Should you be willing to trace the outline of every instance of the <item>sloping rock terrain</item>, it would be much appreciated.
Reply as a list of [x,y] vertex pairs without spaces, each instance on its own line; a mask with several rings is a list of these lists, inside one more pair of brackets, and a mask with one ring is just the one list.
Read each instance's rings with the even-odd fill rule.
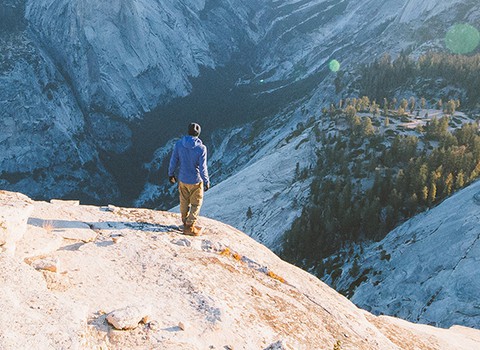
[[[478,263],[480,255],[480,232],[478,228],[480,197],[480,181],[477,181],[449,198],[437,206],[409,220],[395,229],[381,241],[363,247],[363,253],[355,258],[355,254],[344,264],[342,274],[334,283],[337,290],[345,290],[356,304],[377,314],[385,314],[394,315],[407,320],[445,327],[457,324],[480,328],[480,316],[478,298],[479,283],[478,274]],[[325,281],[332,282],[330,277]],[[354,266],[361,267],[357,270]]]
[[31,205],[33,210],[24,228],[23,238],[17,242],[14,254],[0,253],[0,281],[2,288],[0,299],[0,348],[5,349],[198,349],[331,349],[446,349],[474,349],[480,347],[480,335],[478,331],[462,327],[443,329],[413,324],[390,317],[376,317],[360,309],[310,274],[282,261],[269,250],[231,227],[202,217],[200,222],[205,228],[205,235],[198,237],[183,236],[177,225],[180,220],[176,214],[142,209],[84,206],[74,201],[31,202],[28,198],[7,192],[1,192],[2,204],[0,211],[12,203]]

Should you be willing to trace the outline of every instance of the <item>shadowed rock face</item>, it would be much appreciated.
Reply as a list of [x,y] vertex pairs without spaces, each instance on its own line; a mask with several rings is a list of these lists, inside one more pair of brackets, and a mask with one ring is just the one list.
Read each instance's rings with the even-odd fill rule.
[[26,24],[24,17],[25,6],[26,0],[4,0],[0,5],[0,33],[4,33],[13,32],[24,29]]
[[[477,348],[480,344],[478,331],[457,327],[447,330],[413,324],[388,317],[376,317],[355,307],[352,303],[309,274],[282,261],[267,249],[232,227],[201,217],[200,222],[205,228],[205,235],[195,238],[183,236],[177,225],[181,222],[178,215],[165,212],[124,208],[83,206],[73,202],[35,202],[24,238],[17,242],[15,256],[0,254],[0,280],[2,287],[0,298],[0,346],[6,350],[24,348],[46,349],[60,347],[75,349],[118,348],[206,349],[210,348],[283,349],[331,349],[336,344],[341,344],[342,349],[403,349],[407,348],[464,350]],[[93,231],[95,239],[86,243],[78,231]],[[0,201],[8,201],[12,194],[1,192]],[[13,208],[23,204],[12,201]]]
[[100,161],[97,148],[89,135],[89,127],[68,84],[50,59],[25,30],[10,32],[0,32],[0,187],[6,189],[21,190],[36,198],[67,197],[79,198],[90,201],[97,201],[101,198],[118,199],[119,194],[111,176],[105,169]]

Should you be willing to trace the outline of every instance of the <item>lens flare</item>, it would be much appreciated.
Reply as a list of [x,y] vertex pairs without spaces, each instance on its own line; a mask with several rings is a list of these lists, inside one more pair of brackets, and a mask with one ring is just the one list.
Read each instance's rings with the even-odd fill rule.
[[329,65],[329,69],[333,72],[338,72],[340,69],[340,63],[336,60],[334,59],[330,61]]
[[476,28],[469,24],[457,24],[452,26],[447,33],[445,40],[445,44],[450,51],[456,54],[465,54],[470,53],[476,49],[480,43],[480,32]]

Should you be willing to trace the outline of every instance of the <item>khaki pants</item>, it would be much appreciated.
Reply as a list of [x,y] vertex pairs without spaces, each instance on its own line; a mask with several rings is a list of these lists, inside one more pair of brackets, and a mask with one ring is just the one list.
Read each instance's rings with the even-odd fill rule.
[[184,224],[194,226],[198,218],[201,206],[203,202],[203,197],[204,191],[203,186],[203,182],[195,184],[186,184],[179,181],[178,183],[180,202],[180,209],[182,220]]

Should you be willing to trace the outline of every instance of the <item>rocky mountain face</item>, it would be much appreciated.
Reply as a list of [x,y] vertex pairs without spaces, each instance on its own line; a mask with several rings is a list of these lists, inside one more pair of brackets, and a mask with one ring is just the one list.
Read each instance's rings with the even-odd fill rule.
[[[91,201],[115,201],[119,199],[119,185],[104,166],[112,156],[124,153],[132,147],[131,120],[175,97],[187,95],[192,86],[188,79],[198,75],[200,66],[212,68],[227,61],[234,52],[240,50],[252,30],[244,17],[255,9],[255,4],[251,2],[241,8],[228,5],[211,8],[201,1],[184,3],[133,1],[105,5],[94,1],[79,4],[69,1],[9,1],[1,5],[2,22],[0,56],[2,94],[0,98],[2,105],[1,170],[3,187],[21,189],[38,198],[80,196]],[[235,28],[245,28],[238,33],[224,26],[236,24]]]
[[458,324],[480,328],[480,315],[477,302],[478,278],[477,264],[479,255],[478,209],[480,204],[480,181],[473,184],[449,198],[436,207],[406,222],[394,230],[382,241],[357,248],[348,260],[345,256],[332,257],[332,260],[346,260],[341,269],[334,272],[325,280],[346,294],[358,305],[376,314],[394,315],[407,320],[444,327]]
[[38,39],[70,81],[82,108],[90,113],[94,112],[123,119],[138,117],[174,97],[187,95],[191,89],[190,78],[198,76],[200,66],[213,68],[228,61],[233,53],[242,48],[243,42],[254,35],[249,18],[258,8],[258,2],[237,2],[235,7],[227,2],[219,3],[197,0],[183,2],[132,0],[105,4],[94,1],[77,3],[66,0],[60,1],[29,1],[26,11],[26,16]]
[[[1,166],[3,187],[25,191],[37,198],[84,196],[91,201],[118,201],[132,181],[139,188],[145,175],[140,169],[142,158],[151,157],[152,145],[161,146],[181,128],[166,128],[170,121],[185,122],[194,116],[211,129],[227,120],[232,125],[241,125],[245,119],[269,117],[281,110],[294,110],[290,103],[305,102],[305,96],[324,95],[319,103],[327,103],[335,96],[326,64],[335,57],[344,68],[368,61],[384,52],[396,53],[408,47],[440,47],[447,28],[457,21],[473,21],[478,17],[479,5],[474,1],[423,1],[419,7],[416,1],[329,1],[325,0],[295,1],[156,1],[130,0],[106,5],[95,1],[7,0],[0,5],[1,72],[3,137]],[[177,109],[154,112],[177,97],[186,96],[196,91],[196,104],[177,102]],[[221,70],[225,73],[199,82],[195,90],[191,80],[206,70]],[[146,149],[144,130],[154,130],[147,138],[154,139]],[[150,116],[150,123],[142,123],[145,113]],[[223,102],[221,95],[229,93],[233,96]],[[206,94],[217,85],[216,96]],[[125,173],[133,173],[132,178],[125,178]],[[74,187],[82,193],[74,195]]]
[[2,191],[0,195],[0,212],[10,214],[0,217],[0,248],[9,247],[0,254],[0,280],[2,284],[0,324],[0,347],[5,350],[23,348],[47,349],[54,348],[85,349],[140,349],[151,348],[174,349],[356,349],[472,349],[480,347],[480,335],[477,330],[457,326],[447,329],[417,325],[386,316],[377,317],[360,309],[310,274],[282,261],[266,248],[232,227],[203,217],[199,220],[205,228],[205,235],[198,237],[183,236],[178,228],[179,216],[171,213],[141,209],[84,206],[75,201],[34,202],[22,194]]
[[0,186],[24,191],[35,197],[62,196],[73,196],[87,200],[97,200],[105,197],[118,198],[119,194],[110,175],[101,164],[96,146],[88,136],[88,126],[69,85],[44,50],[34,41],[25,28],[23,16],[24,1],[8,1],[1,4],[2,27],[0,31],[0,149],[2,155],[0,159]]

